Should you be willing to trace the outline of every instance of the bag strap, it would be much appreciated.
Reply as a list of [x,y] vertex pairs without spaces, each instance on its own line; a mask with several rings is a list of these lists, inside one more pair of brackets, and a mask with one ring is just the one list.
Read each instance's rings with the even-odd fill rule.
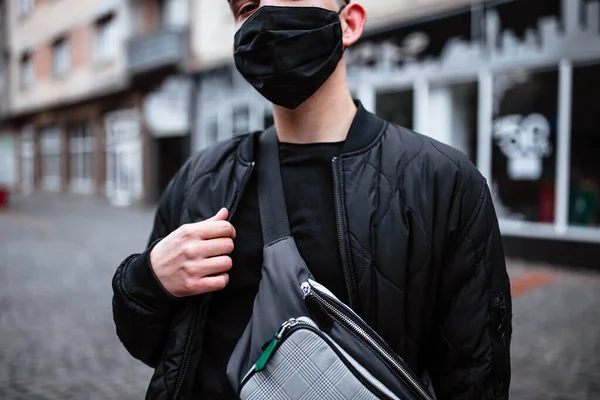
[[262,133],[259,140],[259,149],[257,170],[258,172],[258,194],[260,217],[262,230],[263,242],[265,246],[279,239],[290,237],[291,233],[284,195],[280,169],[279,152],[279,144],[275,127],[273,126]]

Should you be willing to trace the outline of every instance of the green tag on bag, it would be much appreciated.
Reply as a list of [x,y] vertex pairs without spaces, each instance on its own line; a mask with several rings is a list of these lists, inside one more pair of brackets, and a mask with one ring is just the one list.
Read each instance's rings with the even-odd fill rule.
[[259,358],[255,365],[255,371],[258,372],[263,370],[271,357],[275,349],[278,339],[277,335],[275,335],[275,336],[271,341],[267,347],[263,352]]

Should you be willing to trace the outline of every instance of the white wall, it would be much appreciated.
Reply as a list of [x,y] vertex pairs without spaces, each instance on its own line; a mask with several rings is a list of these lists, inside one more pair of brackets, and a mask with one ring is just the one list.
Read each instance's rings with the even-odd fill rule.
[[192,23],[191,26],[191,45],[193,60],[192,68],[204,70],[232,62],[233,42],[233,38],[235,31],[234,22],[228,4],[226,0],[191,0]]

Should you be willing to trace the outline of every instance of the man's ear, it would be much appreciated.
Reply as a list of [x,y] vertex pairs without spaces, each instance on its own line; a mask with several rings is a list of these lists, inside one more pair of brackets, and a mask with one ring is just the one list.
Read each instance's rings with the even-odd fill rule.
[[344,47],[348,47],[357,42],[362,35],[367,17],[366,11],[362,5],[355,3],[350,3],[340,12],[340,19],[342,24],[343,44]]

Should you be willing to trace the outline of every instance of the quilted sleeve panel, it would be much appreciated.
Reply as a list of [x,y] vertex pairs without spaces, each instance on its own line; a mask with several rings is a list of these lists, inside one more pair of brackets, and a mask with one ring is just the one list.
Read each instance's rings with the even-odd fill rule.
[[170,183],[162,197],[157,210],[147,249],[141,254],[135,254],[127,258],[117,269],[112,281],[113,293],[113,316],[118,337],[131,355],[153,368],[157,365],[165,343],[172,315],[179,301],[166,292],[154,274],[149,261],[149,253],[154,244],[178,227],[187,179],[188,164],[183,168]]
[[510,286],[496,214],[493,206],[490,192],[485,180],[481,178],[462,185],[463,191],[457,194],[452,212],[461,214],[457,219],[461,221],[446,249],[440,279],[436,324],[433,333],[432,347],[429,352],[428,368],[432,376],[438,399],[468,400],[495,399],[507,399],[510,380],[510,342],[512,330]]

